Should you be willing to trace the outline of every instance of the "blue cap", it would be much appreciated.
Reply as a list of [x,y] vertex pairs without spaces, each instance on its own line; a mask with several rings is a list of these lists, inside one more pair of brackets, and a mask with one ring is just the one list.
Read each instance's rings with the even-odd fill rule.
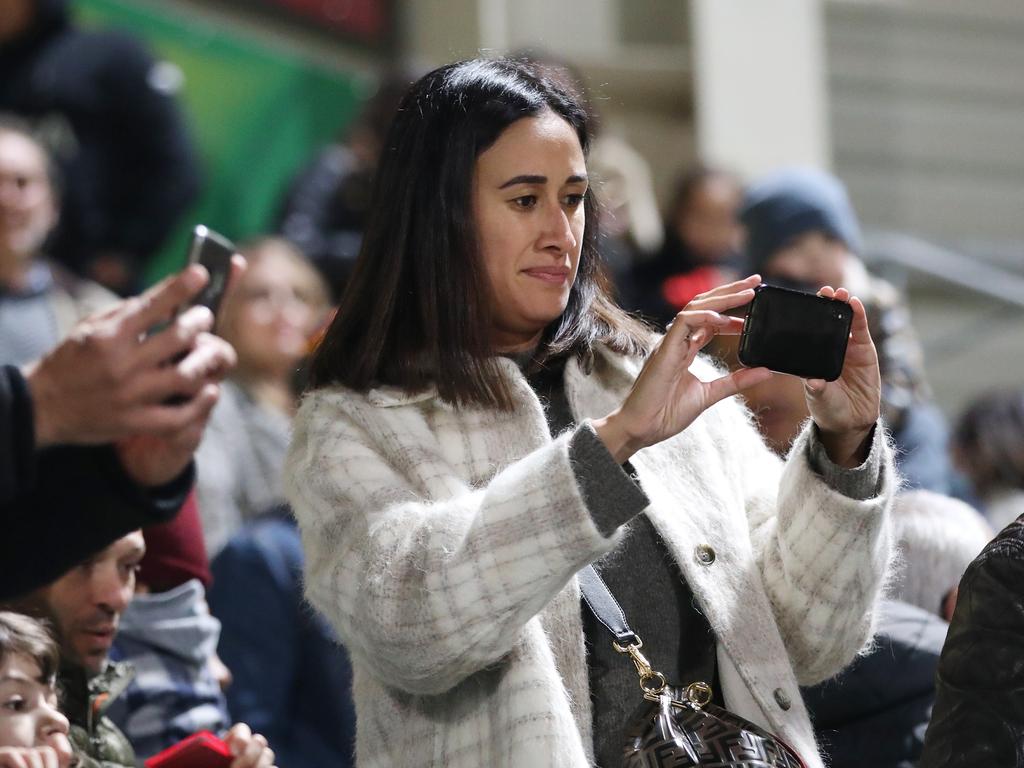
[[759,271],[770,258],[790,241],[809,232],[821,232],[842,241],[850,251],[860,254],[862,244],[859,224],[844,185],[834,176],[812,168],[791,168],[777,171],[758,179],[748,188],[740,213],[740,218],[747,230],[746,251],[752,270]]

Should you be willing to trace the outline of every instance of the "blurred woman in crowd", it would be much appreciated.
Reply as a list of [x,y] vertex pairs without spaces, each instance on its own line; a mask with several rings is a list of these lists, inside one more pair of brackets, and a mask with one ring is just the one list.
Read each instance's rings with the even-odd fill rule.
[[69,737],[69,721],[57,708],[56,675],[59,663],[57,645],[42,624],[34,619],[12,612],[0,612],[0,727],[0,768],[26,768],[33,765],[42,768],[69,768],[73,759]]
[[1024,389],[989,393],[973,402],[957,422],[951,442],[954,461],[969,479],[991,525],[997,532],[1024,514]]
[[281,470],[290,435],[290,423],[295,407],[295,381],[299,364],[308,354],[311,338],[323,324],[328,306],[327,288],[319,274],[295,247],[281,239],[265,238],[239,248],[250,266],[225,302],[218,323],[218,333],[236,348],[239,363],[231,378],[224,383],[220,402],[214,411],[197,454],[199,503],[208,553],[212,558],[243,523],[281,503]]
[[638,307],[644,315],[663,325],[698,294],[734,280],[740,276],[741,257],[739,251],[741,232],[738,216],[743,190],[738,178],[725,170],[698,164],[680,178],[667,213],[663,244],[654,259],[638,267],[636,281],[643,290]]
[[285,481],[307,553],[306,596],[336,627],[352,658],[360,766],[616,766],[622,764],[624,727],[640,699],[632,664],[613,650],[611,635],[581,608],[576,571],[594,562],[659,668],[672,682],[712,681],[716,699],[794,744],[812,768],[822,766],[796,685],[829,677],[845,665],[869,637],[876,598],[890,558],[886,516],[895,477],[879,416],[879,369],[861,304],[844,290],[823,290],[851,303],[856,320],[844,371],[836,383],[810,382],[808,400],[813,418],[785,467],[765,447],[732,395],[770,375],[762,368],[722,374],[697,355],[715,333],[738,333],[741,323],[719,313],[749,301],[757,276],[703,294],[690,303],[663,338],[656,339],[610,301],[596,257],[597,207],[587,177],[588,117],[577,101],[523,62],[478,60],[447,65],[423,77],[405,96],[390,131],[376,181],[365,242],[344,299],[311,365],[311,391],[298,411]]

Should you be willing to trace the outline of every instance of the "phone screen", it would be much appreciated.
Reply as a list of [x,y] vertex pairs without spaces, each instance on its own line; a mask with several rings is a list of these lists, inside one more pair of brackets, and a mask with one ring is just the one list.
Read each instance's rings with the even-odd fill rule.
[[755,297],[749,307],[739,346],[739,362],[748,367],[763,366],[775,371],[792,374],[804,378],[818,378],[830,381],[838,378],[842,370],[852,321],[852,308],[844,302],[762,283],[755,290]]
[[189,252],[189,263],[201,263],[207,270],[210,276],[209,282],[199,294],[193,299],[192,304],[206,306],[216,315],[222,300],[230,275],[232,257],[236,250],[234,245],[221,235],[199,224],[194,231],[192,243]]

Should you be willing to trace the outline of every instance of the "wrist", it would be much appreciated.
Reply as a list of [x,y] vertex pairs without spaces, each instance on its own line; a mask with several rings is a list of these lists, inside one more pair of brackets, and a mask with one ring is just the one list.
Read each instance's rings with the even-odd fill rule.
[[830,461],[837,466],[850,469],[860,466],[866,461],[870,452],[874,423],[865,427],[839,431],[829,431],[817,426],[819,439]]
[[644,447],[637,438],[629,433],[622,423],[620,412],[616,411],[603,418],[593,420],[592,424],[596,433],[616,462],[621,465],[627,461],[639,450]]
[[59,442],[57,427],[53,420],[53,408],[49,405],[51,389],[41,368],[41,364],[37,361],[24,366],[20,369],[30,396],[32,415],[34,444],[37,449],[46,447]]

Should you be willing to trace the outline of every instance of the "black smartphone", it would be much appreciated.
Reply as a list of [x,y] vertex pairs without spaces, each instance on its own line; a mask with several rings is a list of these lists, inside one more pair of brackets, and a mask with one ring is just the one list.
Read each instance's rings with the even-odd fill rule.
[[852,322],[853,310],[847,302],[762,283],[754,289],[755,293],[745,319],[738,352],[740,362],[747,367],[766,367],[777,372],[830,381],[837,379],[842,371]]
[[192,300],[191,304],[207,306],[216,316],[230,277],[232,257],[236,251],[235,246],[226,238],[203,225],[197,225],[194,230],[188,257],[188,264],[198,263],[206,268],[210,277],[209,281],[202,291]]

